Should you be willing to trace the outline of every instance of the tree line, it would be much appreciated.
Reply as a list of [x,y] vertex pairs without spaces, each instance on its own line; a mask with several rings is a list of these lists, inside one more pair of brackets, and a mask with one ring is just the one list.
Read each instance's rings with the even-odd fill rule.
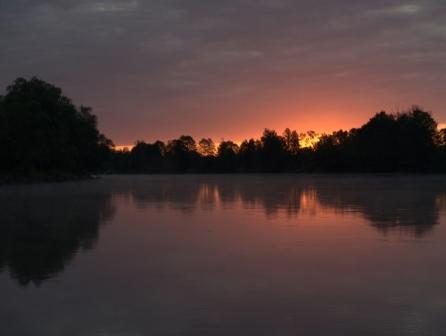
[[238,144],[229,140],[216,143],[210,138],[203,138],[197,142],[191,135],[183,135],[167,142],[157,141],[150,143],[138,140],[132,150],[122,151],[115,150],[113,142],[97,130],[97,120],[90,107],[76,107],[71,100],[62,94],[62,90],[37,78],[27,79],[19,78],[7,87],[5,96],[0,96],[0,141],[2,145],[2,161],[0,174],[4,176],[17,175],[27,176],[51,174],[83,175],[93,173],[131,173],[146,174],[169,173],[253,173],[336,172],[446,172],[446,130],[437,130],[437,124],[431,114],[416,106],[399,113],[379,112],[361,127],[321,135],[318,141],[314,141],[315,133],[309,131],[310,141],[299,136],[298,132],[287,128],[281,134],[266,128],[259,139],[247,139]]
[[364,126],[347,131],[341,130],[321,135],[318,141],[311,146],[301,147],[298,133],[294,130],[286,129],[280,134],[273,130],[265,129],[260,139],[248,139],[238,144],[231,141],[223,141],[216,145],[210,138],[204,138],[196,142],[191,136],[185,135],[166,143],[159,141],[148,143],[139,140],[130,151],[113,152],[110,168],[116,172],[137,173],[252,173],[305,172],[437,172],[446,171],[446,130],[437,130],[437,124],[430,114],[418,107],[413,107],[404,112],[393,114],[382,112],[376,114]]

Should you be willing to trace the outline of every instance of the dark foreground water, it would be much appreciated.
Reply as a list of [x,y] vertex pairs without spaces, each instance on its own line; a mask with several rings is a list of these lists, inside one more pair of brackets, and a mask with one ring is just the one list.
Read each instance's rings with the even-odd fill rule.
[[446,177],[280,176],[112,176],[93,181],[71,183],[0,188],[0,336],[44,336],[233,335],[446,335]]

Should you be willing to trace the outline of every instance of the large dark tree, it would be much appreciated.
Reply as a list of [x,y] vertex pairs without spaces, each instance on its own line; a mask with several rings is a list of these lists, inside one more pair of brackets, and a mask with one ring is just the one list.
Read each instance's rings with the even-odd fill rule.
[[237,172],[238,168],[238,156],[239,148],[237,144],[231,141],[223,141],[219,144],[218,151],[218,167],[217,171],[222,172]]
[[131,172],[142,173],[158,173],[162,171],[163,167],[163,159],[165,152],[165,146],[163,142],[159,141],[152,144],[147,144],[142,141],[138,141],[131,151]]
[[369,171],[426,171],[431,165],[435,150],[435,143],[437,136],[437,124],[430,114],[417,107],[414,107],[406,112],[394,115],[383,112],[377,114],[367,123],[359,129],[356,135],[355,142],[357,146],[357,160],[362,166],[362,170]]
[[262,143],[258,140],[250,139],[242,142],[240,146],[239,152],[240,164],[240,168],[242,172],[257,172],[262,170],[260,157],[261,153]]
[[168,171],[173,172],[180,173],[184,173],[193,171],[196,162],[199,155],[197,152],[197,148],[195,140],[191,136],[187,135],[183,135],[176,139],[172,140],[168,142],[166,150],[167,159]]
[[83,174],[97,171],[113,143],[97,130],[97,120],[88,107],[76,107],[69,98],[63,95],[61,89],[34,77],[29,80],[18,78],[7,88],[6,95],[0,98],[0,139],[3,148],[2,163],[1,169],[3,173],[14,175],[34,175],[56,173]]
[[287,156],[285,140],[281,137],[273,130],[265,129],[261,139],[262,146],[261,153],[263,168],[264,171],[269,172],[278,172],[284,169],[286,161]]
[[398,134],[397,140],[399,164],[398,169],[401,171],[426,171],[431,165],[435,149],[435,143],[437,135],[437,124],[430,114],[418,107],[414,107],[407,112],[397,116]]

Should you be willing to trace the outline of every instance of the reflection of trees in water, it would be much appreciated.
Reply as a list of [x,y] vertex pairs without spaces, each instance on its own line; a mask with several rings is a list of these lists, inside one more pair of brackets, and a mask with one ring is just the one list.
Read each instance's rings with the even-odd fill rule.
[[291,216],[306,214],[315,215],[328,210],[341,213],[350,212],[360,213],[375,227],[383,233],[395,230],[409,231],[419,236],[428,232],[439,220],[439,209],[446,209],[445,182],[441,177],[341,177],[265,176],[227,176],[189,177],[150,178],[149,186],[144,183],[135,183],[132,188],[132,195],[138,205],[142,207],[152,204],[160,204],[185,211],[192,211],[197,208],[210,209],[238,204],[246,208],[262,208],[270,218],[282,211]]
[[419,178],[407,179],[369,179],[362,185],[354,179],[348,180],[324,193],[319,193],[318,200],[322,205],[343,211],[353,211],[361,213],[372,225],[384,234],[395,230],[414,234],[420,236],[430,231],[439,221],[439,211],[444,208],[438,203],[438,199],[444,196],[444,183],[435,180]]
[[[161,208],[165,207],[177,209],[184,211],[193,211],[197,209],[212,210],[219,206],[224,207],[239,203],[245,208],[260,207],[264,209],[268,215],[273,215],[285,209],[290,214],[297,214],[301,209],[302,198],[314,196],[314,191],[305,190],[303,186],[290,186],[286,179],[280,179],[272,184],[262,182],[263,177],[237,177],[233,176],[227,177],[216,176],[199,178],[190,176],[182,177],[174,176],[170,178],[164,176],[159,178],[150,178],[146,181],[140,181],[138,177],[131,186],[130,191],[137,207],[144,208],[148,206]],[[119,191],[125,194],[125,189]]]
[[38,284],[62,271],[78,251],[92,248],[98,239],[99,225],[113,216],[114,208],[112,197],[119,197],[120,204],[131,201],[141,208],[149,206],[162,209],[190,212],[196,209],[207,210],[237,206],[243,208],[263,209],[268,217],[273,217],[283,212],[289,216],[320,215],[327,211],[360,213],[380,232],[386,233],[392,230],[404,230],[420,236],[431,230],[439,221],[439,211],[446,209],[446,186],[443,178],[355,178],[287,176],[161,176],[106,178],[100,182],[95,182],[0,189],[0,270],[7,269],[20,284],[25,285],[31,283]]
[[12,277],[16,279],[21,285],[26,285],[31,282],[37,285],[61,272],[79,250],[87,250],[93,247],[98,238],[99,226],[103,222],[113,216],[114,210],[111,200],[111,193],[90,188],[83,191],[79,185],[71,184],[66,185],[29,187],[2,190],[0,194],[0,269],[8,269]]
[[[151,179],[146,183],[141,181],[133,184],[130,189],[131,195],[135,203],[139,207],[144,208],[148,206],[172,208],[183,210],[188,208],[192,211],[196,209],[213,209],[220,207],[232,206],[238,204],[245,208],[262,208],[268,216],[272,216],[283,210],[290,215],[297,215],[303,212],[310,212],[315,214],[319,205],[317,201],[317,190],[311,185],[307,183],[296,183],[290,184],[288,179],[275,179],[270,183],[271,179],[260,177],[218,177],[204,177],[200,179],[187,177],[181,178],[176,177],[164,180]],[[126,191],[122,188],[119,192],[125,195]]]

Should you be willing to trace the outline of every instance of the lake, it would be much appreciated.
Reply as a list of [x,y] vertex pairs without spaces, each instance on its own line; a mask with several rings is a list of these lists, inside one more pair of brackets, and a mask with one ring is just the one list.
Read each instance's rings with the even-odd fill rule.
[[91,181],[21,186],[0,187],[0,336],[41,336],[236,335],[446,335],[446,176],[211,175],[159,176],[107,176]]

